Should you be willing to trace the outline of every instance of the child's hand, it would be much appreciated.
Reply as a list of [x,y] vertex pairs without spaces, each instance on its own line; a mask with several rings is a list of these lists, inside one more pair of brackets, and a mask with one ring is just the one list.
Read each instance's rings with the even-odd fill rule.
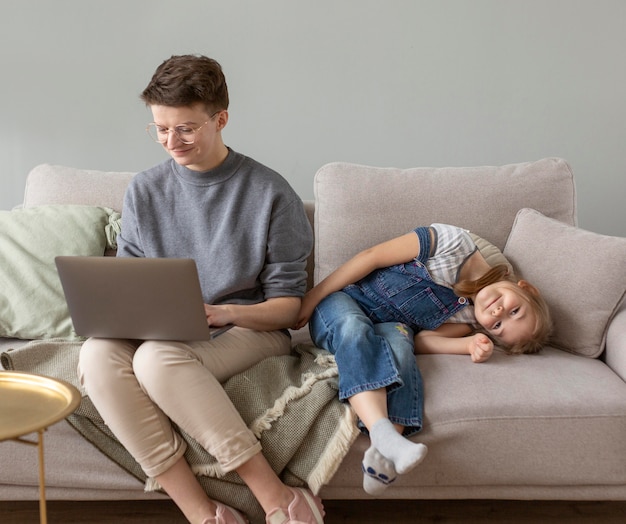
[[468,351],[473,362],[478,363],[488,360],[493,353],[494,345],[490,338],[481,333],[478,333],[466,338],[468,338]]

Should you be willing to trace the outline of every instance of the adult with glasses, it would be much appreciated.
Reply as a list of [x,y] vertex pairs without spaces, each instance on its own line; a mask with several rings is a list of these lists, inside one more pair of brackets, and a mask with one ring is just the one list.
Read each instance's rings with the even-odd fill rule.
[[224,472],[236,471],[257,499],[270,524],[293,522],[323,523],[322,502],[308,490],[284,486],[263,455],[259,442],[243,421],[220,384],[268,356],[289,355],[291,346],[287,328],[295,323],[306,284],[305,262],[312,248],[312,232],[301,200],[281,175],[224,145],[222,131],[228,122],[228,90],[222,70],[217,62],[201,55],[173,56],[161,64],[140,97],[152,111],[153,121],[146,129],[172,158],[133,177],[124,199],[122,227],[118,240],[118,256],[193,258],[197,264],[209,325],[235,324],[233,328],[211,341],[182,342],[88,339],[81,349],[79,366],[81,381],[108,426],[145,471],[170,495],[191,523],[246,523],[243,514],[207,496],[184,458],[185,444],[175,426],[181,427],[214,456]]

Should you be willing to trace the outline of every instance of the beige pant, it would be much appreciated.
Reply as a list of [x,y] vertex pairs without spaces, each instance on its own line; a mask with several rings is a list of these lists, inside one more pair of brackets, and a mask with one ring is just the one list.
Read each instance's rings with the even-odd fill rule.
[[221,386],[229,378],[269,356],[290,354],[290,338],[282,332],[259,332],[235,327],[211,341],[186,342],[134,341],[91,338],[85,342],[80,352],[79,377],[90,398],[110,429],[150,477],[155,477],[165,472],[182,457],[186,449],[185,442],[172,426],[171,420],[182,428],[216,458],[224,471],[234,470],[261,450],[261,445],[246,425]]

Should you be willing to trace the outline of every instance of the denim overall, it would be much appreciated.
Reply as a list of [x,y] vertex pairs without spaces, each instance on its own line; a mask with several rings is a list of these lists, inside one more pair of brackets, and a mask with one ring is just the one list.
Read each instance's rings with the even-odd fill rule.
[[414,353],[413,334],[422,329],[434,330],[467,305],[467,300],[454,294],[453,290],[433,282],[425,265],[431,249],[429,227],[415,228],[420,244],[420,252],[416,260],[407,263],[376,270],[362,280],[326,297],[316,308],[309,323],[312,340],[317,346],[334,353],[339,372],[339,398],[343,401],[360,392],[386,388],[389,420],[405,427],[404,435],[409,435],[421,430],[423,418],[423,384]]

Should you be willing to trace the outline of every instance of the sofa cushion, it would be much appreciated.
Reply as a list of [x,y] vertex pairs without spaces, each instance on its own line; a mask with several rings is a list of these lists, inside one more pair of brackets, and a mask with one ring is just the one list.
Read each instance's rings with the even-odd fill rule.
[[117,219],[120,215],[107,208],[86,206],[42,206],[10,211],[0,211],[0,336],[25,339],[46,338],[77,338],[73,328],[54,261],[56,255],[103,255],[107,244],[106,228],[110,221]]
[[548,158],[538,161],[494,167],[419,168],[405,169],[371,167],[345,163],[332,163],[322,167],[315,176],[315,282],[317,283],[344,262],[361,250],[412,230],[435,222],[450,223],[467,229],[503,249],[518,210],[527,207],[538,209],[546,215],[574,225],[576,213],[573,176],[568,164],[562,159]]
[[612,237],[583,230],[546,217],[534,209],[523,209],[518,214],[504,251],[519,275],[538,287],[548,303],[554,319],[554,333],[551,346],[589,357],[597,357],[602,352],[609,323],[623,300],[626,292],[626,238]]
[[489,241],[470,232],[470,235],[484,259],[492,267],[502,264],[506,265],[509,269],[509,273],[514,273],[512,265],[510,263],[499,249]]
[[70,204],[108,207],[120,212],[122,208],[123,198],[126,188],[134,173],[130,172],[109,172],[94,170],[88,170],[56,165],[42,164],[33,168],[28,175],[25,189],[23,207],[29,207],[47,205],[53,205]]
[[[501,498],[524,498],[524,494],[532,493],[540,499],[577,497],[589,489],[595,490],[596,496],[607,499],[626,484],[626,440],[624,436],[626,425],[626,384],[599,359],[589,359],[548,347],[541,352],[529,355],[509,355],[497,350],[486,363],[475,364],[465,355],[417,355],[417,362],[424,381],[424,428],[411,439],[428,445],[429,451],[425,461],[408,474],[400,476],[391,489],[395,498],[436,498],[446,495],[452,498],[488,498],[499,493]],[[364,436],[357,441],[322,495],[337,487],[347,499],[347,487],[352,485],[354,494],[362,493],[362,479],[356,474],[369,440]],[[539,518],[535,522],[548,522]]]

